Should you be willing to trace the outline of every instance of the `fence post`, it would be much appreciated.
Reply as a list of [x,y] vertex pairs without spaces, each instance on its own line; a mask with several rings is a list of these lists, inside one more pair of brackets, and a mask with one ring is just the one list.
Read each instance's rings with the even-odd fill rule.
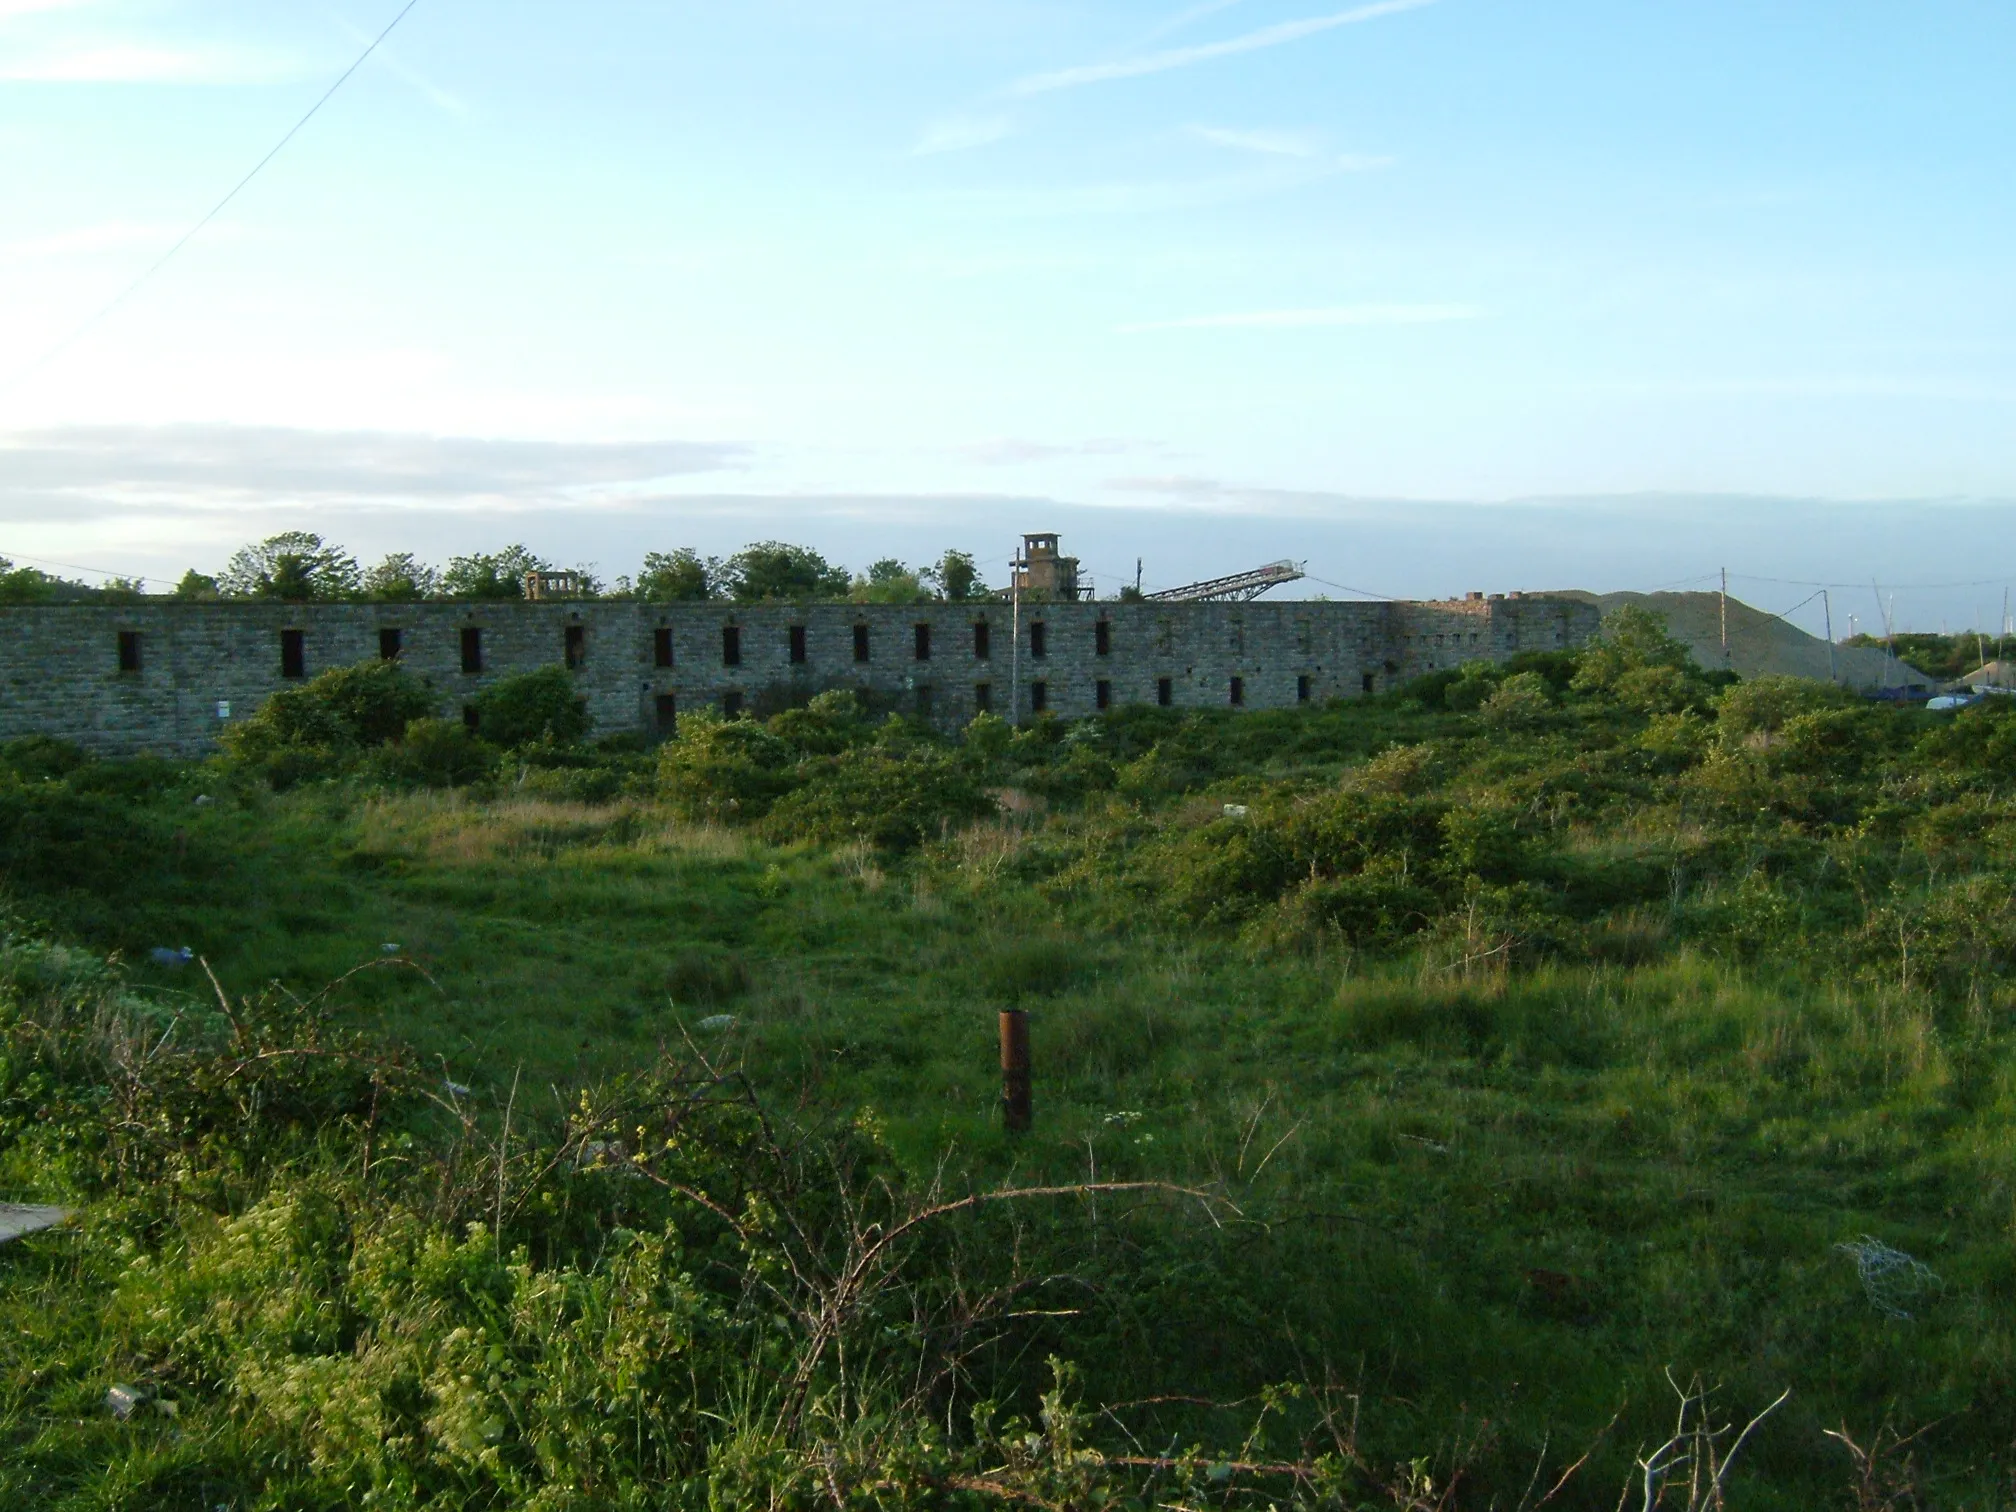
[[1002,1079],[1002,1102],[1005,1125],[1010,1132],[1027,1132],[1032,1126],[1032,1095],[1028,1019],[1025,1010],[1001,1010],[999,1017],[1000,1056]]

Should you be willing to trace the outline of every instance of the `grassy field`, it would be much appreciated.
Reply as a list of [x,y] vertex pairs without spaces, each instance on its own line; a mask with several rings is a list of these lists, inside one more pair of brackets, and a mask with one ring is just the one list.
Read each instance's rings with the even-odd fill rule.
[[[1210,1201],[1080,1193],[984,1216],[947,1251],[919,1254],[917,1283],[1003,1295],[985,1344],[925,1409],[967,1469],[792,1490],[786,1503],[1098,1505],[1151,1491],[1064,1476],[1058,1412],[1038,1415],[1053,1357],[1069,1363],[1102,1463],[1200,1451],[1196,1495],[1337,1505],[1528,1506],[1592,1448],[1551,1505],[1606,1507],[1672,1425],[1675,1379],[1712,1386],[1718,1423],[1793,1394],[1744,1447],[1729,1499],[1739,1507],[2004,1506],[2011,1491],[2016,1069],[2011,1033],[2012,725],[1991,709],[1943,723],[1786,684],[1720,692],[1644,645],[1591,675],[1571,663],[1296,715],[1131,722],[966,743],[1008,811],[894,843],[837,832],[812,800],[876,760],[921,792],[968,754],[865,729],[830,747],[783,715],[802,784],[724,818],[720,794],[771,758],[708,766],[709,741],[757,737],[696,728],[668,760],[505,766],[474,788],[441,791],[341,774],[275,791],[226,766],[27,771],[12,798],[16,996],[50,1002],[47,937],[120,956],[120,1000],[200,1018],[214,996],[196,967],[153,964],[150,948],[190,946],[235,997],[308,998],[352,969],[318,1032],[406,1046],[414,1086],[446,1087],[466,1128],[561,1141],[590,1099],[663,1065],[738,1066],[769,1116],[874,1144],[880,1190],[922,1198],[1021,1187],[1164,1181]],[[204,1270],[213,1223],[244,1222],[307,1151],[352,1170],[320,1144],[352,1114],[302,1120],[282,1158],[142,1196],[106,1153],[56,1157],[17,1035],[0,1197],[80,1201],[104,1217],[0,1251],[0,1304],[15,1330],[0,1411],[15,1496],[72,1506],[342,1505],[364,1474],[274,1405],[291,1398],[149,1325],[133,1263]],[[651,1476],[570,1502],[536,1478],[365,1475],[384,1505],[692,1505],[723,1496],[716,1445],[711,1481]],[[1028,1009],[1036,1056],[1036,1131],[1011,1138],[996,1113],[995,1014]],[[598,1277],[606,1243],[507,1212],[499,1174],[493,1226],[545,1269]],[[187,1403],[139,1444],[96,1405],[106,1385],[151,1370]],[[984,1404],[1034,1425],[1051,1480],[1006,1481],[1020,1443],[964,1424]],[[1250,1484],[1216,1464],[1316,1461],[1324,1432],[1334,1480]],[[1845,1245],[1867,1235],[1923,1263],[1871,1291]],[[295,1340],[285,1358],[325,1358],[336,1345]],[[1831,1429],[1886,1457],[1863,1469]]]

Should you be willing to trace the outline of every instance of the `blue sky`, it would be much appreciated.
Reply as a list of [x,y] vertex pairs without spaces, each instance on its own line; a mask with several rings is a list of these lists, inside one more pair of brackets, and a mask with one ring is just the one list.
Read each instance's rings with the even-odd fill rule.
[[174,242],[272,145],[396,12],[401,0],[0,0],[0,552],[171,576],[269,528],[319,523],[366,555],[410,543],[436,552],[515,539],[619,573],[650,548],[796,536],[852,562],[964,546],[1000,558],[1014,530],[1071,524],[1094,554],[1164,582],[1288,554],[1332,579],[1404,595],[1519,586],[1653,587],[1725,566],[1758,577],[1970,583],[1903,594],[1906,619],[1962,621],[2015,564],[1999,545],[2016,519],[2016,189],[2016,6],[1948,0],[1640,4],[1264,0],[737,0],[737,4],[422,0],[383,49],[217,221],[103,322],[35,366]]

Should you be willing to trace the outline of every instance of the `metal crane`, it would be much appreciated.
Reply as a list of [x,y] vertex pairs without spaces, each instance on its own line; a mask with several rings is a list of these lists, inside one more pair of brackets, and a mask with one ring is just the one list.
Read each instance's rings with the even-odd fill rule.
[[1305,575],[1301,565],[1291,560],[1282,560],[1252,570],[1143,595],[1146,600],[1154,602],[1249,602],[1277,586],[1301,579]]

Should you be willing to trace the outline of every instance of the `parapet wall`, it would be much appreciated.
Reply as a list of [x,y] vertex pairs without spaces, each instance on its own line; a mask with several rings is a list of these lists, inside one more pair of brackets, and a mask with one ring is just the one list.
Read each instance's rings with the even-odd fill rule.
[[1008,604],[808,605],[653,604],[630,602],[287,605],[165,602],[115,606],[59,605],[0,609],[0,739],[47,733],[103,754],[204,755],[222,730],[297,678],[390,653],[436,690],[449,717],[496,679],[555,664],[570,666],[599,732],[669,733],[680,711],[767,710],[835,686],[867,688],[948,728],[964,724],[981,707],[1026,718],[1037,709],[1072,718],[1127,704],[1267,708],[1366,695],[1455,663],[1578,646],[1597,630],[1598,610],[1577,598],[1513,597],[1426,603],[1271,602],[1243,604],[1025,603],[1018,627]]

